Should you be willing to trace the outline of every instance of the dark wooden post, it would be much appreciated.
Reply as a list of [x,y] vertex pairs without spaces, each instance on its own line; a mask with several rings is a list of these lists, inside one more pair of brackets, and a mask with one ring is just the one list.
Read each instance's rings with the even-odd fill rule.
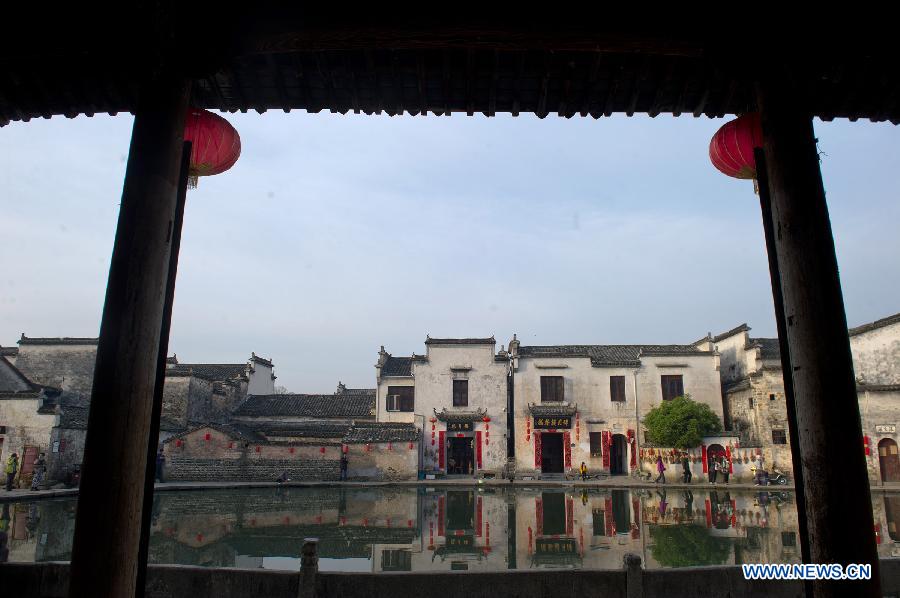
[[148,447],[148,456],[144,486],[144,494],[139,557],[135,594],[136,598],[141,598],[145,592],[146,578],[154,487],[156,476],[156,456],[159,444],[159,433],[163,400],[167,357],[181,237],[189,174],[192,145],[191,141],[184,141],[178,179],[176,207],[173,221],[170,253],[159,347]]
[[816,596],[847,595],[880,596],[880,583],[870,495],[849,339],[832,233],[818,159],[811,115],[803,109],[798,94],[784,81],[761,81],[757,87],[757,100],[761,116],[771,213],[771,219],[791,371],[783,372],[786,378],[790,375],[795,401],[795,417],[789,418],[790,432],[800,450],[801,469],[796,474],[805,499],[808,555],[813,563],[871,563],[872,579],[866,582],[813,582]]
[[157,76],[143,89],[135,118],[101,325],[94,377],[73,546],[69,596],[107,598],[133,596],[135,592],[151,417],[176,202],[184,123],[190,88],[188,81],[178,76]]

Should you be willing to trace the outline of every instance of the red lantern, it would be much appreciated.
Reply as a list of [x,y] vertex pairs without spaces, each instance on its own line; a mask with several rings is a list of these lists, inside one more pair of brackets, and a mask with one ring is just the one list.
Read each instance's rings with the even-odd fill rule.
[[181,447],[183,443],[184,442],[180,439],[179,439],[177,440],[176,441],[176,447]]
[[205,110],[197,108],[189,108],[185,119],[184,141],[192,141],[192,148],[189,173],[190,177],[189,184],[193,189],[197,183],[197,177],[215,175],[226,171],[235,164],[241,154],[241,144],[239,135],[232,125],[222,117]]
[[326,449],[324,448],[326,447],[320,447],[320,453],[323,454],[324,454]]
[[204,438],[206,442],[211,440],[211,435],[210,433],[206,433]]
[[723,125],[715,134],[711,140],[709,148],[710,160],[717,169],[728,176],[741,179],[756,179],[756,166],[754,154],[754,149],[762,147],[763,142],[759,113],[747,113]]
[[490,422],[491,420],[491,418],[489,416],[485,415],[482,419],[483,422]]

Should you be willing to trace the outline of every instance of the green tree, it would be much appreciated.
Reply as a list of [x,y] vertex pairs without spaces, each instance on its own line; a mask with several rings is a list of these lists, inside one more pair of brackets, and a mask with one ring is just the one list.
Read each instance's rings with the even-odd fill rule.
[[668,526],[650,526],[650,533],[653,543],[651,550],[654,559],[661,565],[667,567],[682,567],[716,565],[723,564],[729,556],[731,551],[731,543],[730,539],[711,536],[704,527],[697,525],[672,525]]
[[708,406],[691,400],[690,395],[676,397],[669,401],[664,401],[658,406],[650,410],[644,419],[644,424],[647,429],[650,441],[657,445],[682,449],[693,448],[700,445],[703,437],[720,432],[722,427],[718,417],[712,412]]

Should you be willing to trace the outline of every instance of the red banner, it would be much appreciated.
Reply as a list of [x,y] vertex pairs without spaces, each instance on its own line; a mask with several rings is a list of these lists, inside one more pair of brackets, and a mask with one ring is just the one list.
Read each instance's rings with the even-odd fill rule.
[[540,536],[543,535],[543,513],[542,498],[536,498],[535,501],[536,525],[536,535]]
[[542,456],[541,452],[542,448],[541,441],[541,432],[535,431],[534,434],[534,462],[536,468],[540,469],[542,465]]
[[605,430],[601,432],[601,441],[602,459],[603,467],[608,469],[610,466],[610,432]]
[[476,431],[476,467],[478,470],[482,469],[482,431]]
[[636,445],[634,441],[635,435],[635,431],[630,428],[627,432],[627,437],[630,448],[630,469],[637,469],[637,456],[635,448]]
[[440,496],[438,500],[438,536],[444,536],[444,518],[445,500],[444,496]]
[[445,469],[445,448],[446,444],[445,437],[446,431],[439,431],[439,448],[438,452],[439,456],[439,469]]
[[711,503],[708,497],[705,501],[706,526],[707,528],[711,527],[712,522],[712,518]]
[[708,472],[707,449],[705,445],[701,445],[702,461],[702,469],[703,473],[708,473]]
[[567,498],[566,503],[566,534],[572,537],[574,528],[574,499],[570,498]]
[[729,467],[729,474],[733,473],[733,464],[731,458],[730,446],[725,448],[725,453],[726,457]]
[[571,458],[571,442],[570,438],[571,436],[570,432],[563,432],[564,456],[564,466],[567,470],[572,467]]
[[615,535],[615,526],[612,508],[612,501],[611,497],[605,498],[604,514],[605,532],[607,537],[611,537]]

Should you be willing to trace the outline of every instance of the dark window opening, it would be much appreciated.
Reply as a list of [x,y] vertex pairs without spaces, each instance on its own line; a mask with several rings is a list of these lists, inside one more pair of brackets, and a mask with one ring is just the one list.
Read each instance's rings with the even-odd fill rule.
[[667,401],[684,395],[683,380],[683,375],[661,375],[662,394],[663,400]]
[[774,401],[776,397],[775,394],[769,394],[769,399],[770,401]]
[[786,434],[785,430],[773,429],[772,432],[772,440],[773,444],[786,444]]
[[749,400],[749,408],[752,409],[754,408],[754,401],[753,397],[750,397]]
[[541,376],[541,402],[559,402],[564,401],[564,378],[561,376]]
[[382,550],[382,571],[411,571],[411,552],[407,550]]
[[602,457],[602,432],[589,432],[590,446],[590,457]]
[[453,380],[453,388],[452,403],[454,407],[463,407],[468,406],[468,380]]
[[781,536],[782,542],[783,547],[796,547],[796,532],[782,532]]
[[410,386],[389,386],[386,401],[386,411],[414,412],[414,387]]
[[610,386],[611,402],[626,402],[625,389],[625,376],[610,376]]

